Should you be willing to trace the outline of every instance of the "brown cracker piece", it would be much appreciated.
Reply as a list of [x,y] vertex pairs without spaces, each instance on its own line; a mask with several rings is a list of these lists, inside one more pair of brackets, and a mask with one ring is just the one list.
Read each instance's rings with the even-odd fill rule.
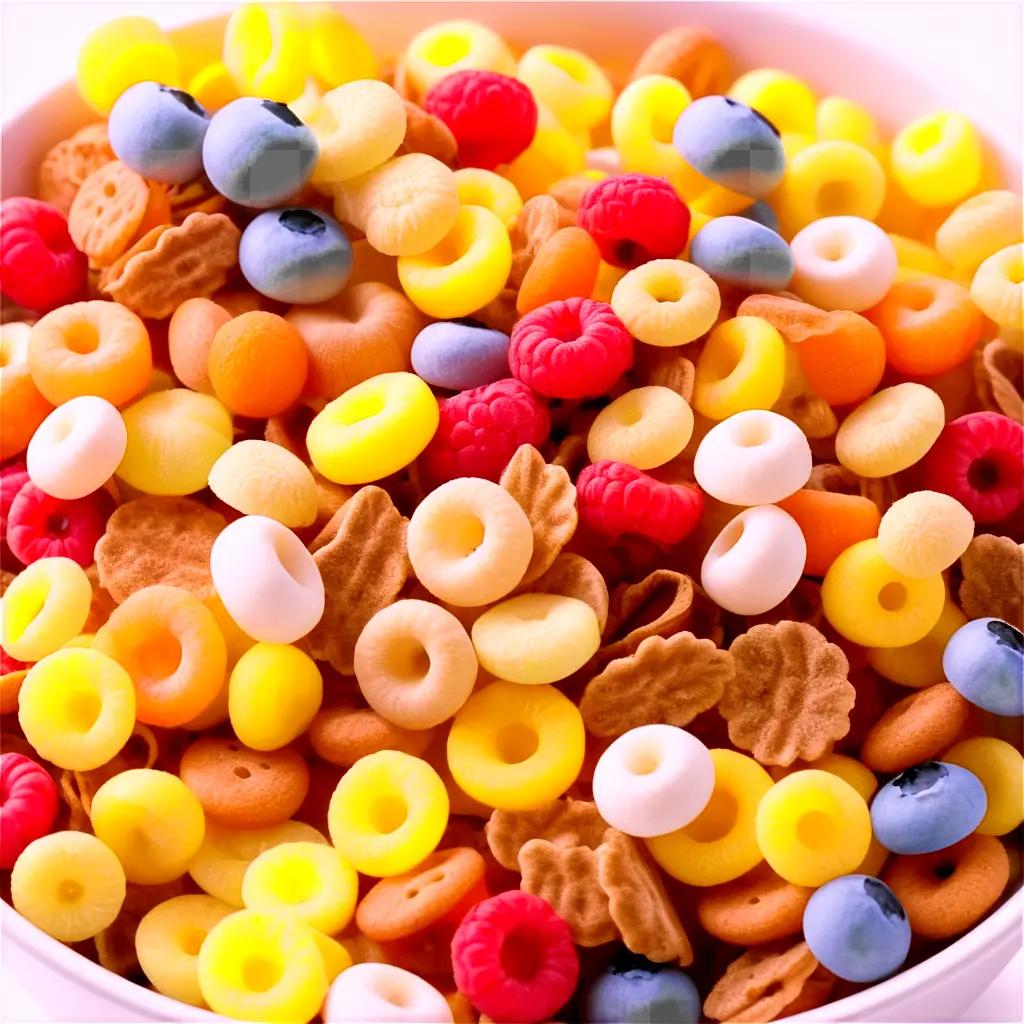
[[583,556],[563,551],[555,559],[547,570],[529,585],[519,589],[526,592],[552,594],[574,597],[589,604],[597,616],[599,628],[603,632],[607,622],[609,606],[609,594],[603,577],[597,568]]
[[804,941],[788,948],[772,945],[752,948],[732,963],[718,980],[704,1002],[704,1014],[713,1020],[728,1022],[761,1022],[773,1020],[784,1009],[799,997],[804,986],[819,965]]
[[527,584],[543,575],[551,566],[564,546],[571,540],[577,526],[576,490],[565,469],[547,464],[538,450],[530,444],[524,444],[519,447],[501,475],[500,484],[519,504],[530,522],[534,538],[533,554],[520,585]]
[[729,650],[734,659],[735,675],[728,680],[718,707],[728,724],[729,738],[736,747],[750,752],[762,764],[787,766],[797,759],[813,761],[829,751],[832,742],[848,734],[856,692],[848,678],[849,664],[843,651],[807,623],[785,621],[772,625],[757,625],[734,640]]
[[571,477],[575,477],[589,462],[589,457],[586,445],[586,440],[583,436],[576,434],[570,434],[560,441],[554,450],[550,461],[552,465],[560,466],[565,469]]
[[688,402],[692,402],[695,380],[695,363],[678,348],[665,348],[653,346],[637,346],[642,350],[638,353],[633,375],[640,386],[660,386],[668,388],[681,396]]
[[523,846],[532,839],[539,838],[561,847],[585,846],[594,849],[600,844],[609,826],[599,814],[594,802],[564,798],[530,811],[514,811],[494,809],[485,827],[485,834],[489,848],[499,864],[510,870],[518,870],[518,855]]
[[1002,619],[1020,630],[1024,628],[1024,593],[1024,547],[1008,537],[989,534],[982,534],[974,538],[961,559],[963,581],[959,593],[962,610],[971,619],[991,616]]
[[143,317],[161,319],[168,317],[185,299],[210,295],[225,285],[229,273],[237,266],[240,232],[228,216],[220,213],[210,214],[197,212],[191,214],[178,226],[163,225],[148,232],[102,287],[105,292]]
[[150,200],[150,187],[143,177],[123,163],[116,160],[105,164],[88,176],[82,184],[71,205],[68,216],[68,229],[75,246],[88,256],[92,266],[107,267],[125,251],[142,223]]
[[342,674],[352,675],[355,642],[372,615],[397,600],[410,572],[406,542],[407,521],[399,513],[386,491],[377,486],[364,486],[344,504],[337,515],[337,529],[334,537],[313,555],[325,584],[326,600],[323,617],[307,638],[312,657],[327,661]]
[[227,204],[226,198],[215,190],[207,178],[203,175],[189,182],[178,184],[173,184],[168,187],[167,196],[170,205],[172,224],[181,224],[191,213],[199,212],[210,214],[222,212]]
[[105,532],[97,544],[95,554],[100,583],[119,604],[138,589],[157,584],[182,587],[203,599],[214,591],[209,566],[210,554],[214,541],[227,523],[222,515],[190,499],[148,496],[128,502],[116,509],[107,522]]
[[655,569],[639,582],[620,586],[612,593],[608,622],[605,635],[610,641],[599,652],[598,656],[602,665],[632,653],[645,638],[656,635],[666,637],[681,630],[689,621],[695,595],[695,587],[690,576],[668,569]]
[[608,897],[598,881],[598,852],[587,846],[560,846],[544,839],[534,838],[525,843],[519,852],[518,863],[522,874],[521,889],[543,899],[569,924],[575,942],[582,947],[592,947],[615,940],[620,933],[610,914]]
[[732,654],[718,649],[712,641],[697,638],[690,632],[680,632],[668,638],[653,636],[645,638],[631,655],[612,661],[586,685],[579,707],[588,732],[599,737],[619,736],[641,725],[664,723],[681,727],[686,726],[699,714],[715,706],[734,674]]
[[455,137],[445,123],[416,104],[407,99],[403,99],[406,112],[406,131],[402,142],[394,155],[397,156],[409,153],[424,153],[451,167],[455,167],[458,147]]
[[59,142],[49,150],[39,166],[37,192],[40,199],[54,206],[66,217],[82,184],[88,176],[106,164],[117,159],[110,145],[106,122],[102,121],[86,125],[70,137]]
[[684,966],[691,964],[694,958],[691,944],[657,872],[650,864],[634,839],[612,828],[597,851],[598,879],[609,900],[609,911],[628,949],[655,962],[677,961]]
[[514,291],[518,291],[528,269],[542,246],[558,229],[575,223],[575,216],[563,210],[558,201],[551,195],[536,195],[525,202],[510,233],[510,237],[513,253],[511,269],[507,284]]
[[982,409],[999,412],[1019,422],[1024,422],[1024,351],[1008,344],[999,339],[993,339],[976,349],[974,357],[974,373],[976,390]]

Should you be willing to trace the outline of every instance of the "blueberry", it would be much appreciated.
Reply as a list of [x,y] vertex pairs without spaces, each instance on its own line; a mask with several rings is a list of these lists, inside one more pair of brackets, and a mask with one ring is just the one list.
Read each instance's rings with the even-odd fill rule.
[[318,144],[312,131],[283,103],[251,97],[243,97],[228,104],[213,116],[203,146],[203,161],[207,176],[218,191],[237,204],[264,209],[283,203],[298,192],[309,180],[318,157]]
[[676,1024],[693,1024],[701,1018],[701,1001],[697,988],[686,973],[668,964],[654,963],[634,954],[623,954],[592,982],[584,998],[582,1020],[594,1024],[647,1024],[661,1022]]
[[189,93],[154,82],[140,82],[130,87],[118,98],[109,116],[108,129],[111,147],[122,162],[146,178],[171,184],[189,181],[199,176],[203,169],[203,144],[210,122],[207,112]]
[[989,712],[1003,716],[1024,716],[1024,633],[1002,620],[994,618],[981,618],[969,622],[956,631],[949,640],[944,650],[943,667],[945,676],[965,699]]
[[983,785],[974,774],[957,765],[934,761],[927,761],[906,770],[881,787],[871,804],[871,815],[874,834],[881,844],[896,854],[922,854],[944,849],[973,833],[986,813],[987,797]]
[[872,982],[890,975],[902,965],[908,953],[911,940],[911,928],[904,909],[890,888],[878,879],[866,875],[853,874],[838,877],[826,883],[812,895],[804,911],[803,922],[804,937],[812,954],[825,968],[843,979],[853,982]]
[[748,196],[764,196],[780,183],[785,171],[785,157],[778,131],[767,119],[749,107],[724,96],[706,96],[695,101],[681,113],[674,128],[673,141],[675,148],[693,168],[716,183]]
[[433,386],[454,391],[467,390],[493,383],[510,376],[508,353],[510,340],[508,335],[473,323],[457,321],[441,321],[426,326],[417,336],[412,346],[411,359],[413,368],[419,376]]
[[778,233],[780,223],[777,214],[766,202],[759,200],[740,212],[739,216],[752,220]]
[[789,246],[776,232],[754,221],[741,216],[724,216],[713,219],[697,232],[691,243],[690,261],[702,269],[717,282],[737,286],[754,291],[774,291],[783,289],[788,285],[793,274],[794,264]]
[[255,290],[272,299],[291,304],[307,304],[323,302],[340,292],[350,275],[352,260],[351,245],[345,232],[335,219],[325,213],[305,208],[281,208],[260,213],[244,230],[239,247],[239,264],[244,277]]

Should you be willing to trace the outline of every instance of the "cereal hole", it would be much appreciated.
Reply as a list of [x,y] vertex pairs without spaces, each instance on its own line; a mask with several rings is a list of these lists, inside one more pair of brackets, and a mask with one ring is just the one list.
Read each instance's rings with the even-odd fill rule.
[[943,881],[948,880],[955,873],[956,869],[955,863],[948,861],[941,861],[932,868],[932,873],[938,880]]
[[245,985],[251,992],[265,992],[276,986],[282,977],[281,963],[264,957],[250,956],[244,961],[242,969],[242,978]]
[[682,299],[685,290],[683,282],[677,278],[667,276],[652,284],[649,293],[654,300],[660,303],[676,302]]
[[84,894],[84,889],[80,882],[74,879],[63,879],[58,884],[56,888],[56,896],[59,903],[66,904],[74,904],[79,902]]
[[722,839],[732,831],[738,821],[739,811],[738,802],[733,794],[723,791],[715,791],[709,803],[697,818],[683,829],[686,835],[697,842],[712,842]]
[[847,181],[835,180],[824,183],[818,191],[816,201],[819,217],[825,217],[842,214],[854,207],[857,195],[857,189],[854,183]]
[[68,722],[72,729],[82,733],[88,732],[96,722],[99,717],[102,707],[102,702],[96,692],[84,690],[78,690],[69,695],[66,706],[66,714]]
[[350,425],[370,419],[380,414],[384,409],[386,404],[384,396],[380,394],[363,393],[347,400],[341,407],[339,411],[339,422],[344,425]]
[[132,666],[130,673],[133,677],[154,680],[166,679],[178,669],[182,659],[182,647],[177,637],[168,631],[161,630],[142,638],[129,653],[129,660]]
[[564,72],[574,81],[581,84],[585,84],[587,80],[586,68],[574,55],[558,52],[548,53],[547,58],[550,63]]
[[424,50],[423,55],[428,62],[435,65],[445,67],[450,66],[465,58],[470,52],[470,42],[464,35],[453,33],[441,33],[429,41]]
[[720,556],[726,554],[733,549],[743,536],[745,529],[743,521],[738,518],[727,525],[721,535],[719,547],[719,552]]
[[626,769],[632,774],[638,776],[644,776],[654,773],[660,766],[660,758],[657,751],[647,748],[635,748],[628,751],[624,760]]
[[310,864],[297,860],[293,860],[287,865],[287,870],[278,872],[274,879],[274,893],[282,902],[292,905],[298,905],[306,902],[314,896],[318,889],[318,877],[316,871]]
[[772,436],[771,424],[765,420],[748,418],[740,425],[740,429],[734,432],[734,441],[740,447],[749,448],[758,447],[766,443]]
[[178,944],[181,951],[186,955],[192,957],[198,956],[199,951],[205,938],[205,933],[199,929],[194,927],[186,927],[179,935],[178,940]]
[[972,461],[968,468],[967,479],[968,484],[976,491],[983,493],[995,489],[1000,483],[1001,472],[997,461],[989,457],[982,457]]
[[508,977],[520,981],[529,981],[543,968],[543,944],[538,942],[530,929],[519,927],[511,930],[502,944],[500,952],[501,965]]
[[46,532],[51,535],[62,535],[66,533],[70,524],[66,516],[59,514],[53,514],[46,519]]
[[843,238],[829,238],[820,244],[818,254],[821,259],[831,262],[837,262],[845,258],[849,253],[849,247],[847,239]]
[[238,766],[233,769],[235,775],[239,778],[245,780],[249,779],[251,776],[251,772],[243,766]]
[[653,113],[650,125],[651,135],[656,142],[667,145],[672,144],[675,125],[679,115],[672,116],[668,110],[660,108]]
[[68,326],[64,333],[64,340],[66,348],[73,353],[80,355],[85,355],[93,353],[98,349],[100,342],[99,333],[93,324],[85,321],[78,321]]
[[305,564],[304,559],[307,554],[305,548],[293,546],[286,541],[294,535],[288,534],[276,533],[274,537],[274,552],[281,566],[290,577],[297,583],[302,585],[305,572]]
[[883,586],[878,595],[878,603],[886,611],[894,612],[903,608],[906,603],[908,595],[904,584],[894,581]]
[[499,730],[495,738],[496,753],[499,760],[506,764],[518,764],[526,761],[535,754],[539,746],[539,738],[537,732],[531,727],[523,723],[515,722],[506,725]]
[[484,524],[477,515],[467,512],[455,512],[448,515],[444,522],[439,524],[437,544],[444,554],[454,558],[464,558],[470,556],[483,542],[485,534]]
[[373,829],[380,834],[390,834],[398,830],[406,821],[408,817],[408,809],[406,803],[401,797],[395,796],[381,795],[371,805],[369,811],[370,822]]
[[828,815],[819,811],[812,811],[800,817],[796,827],[796,836],[799,842],[804,846],[811,849],[820,849],[830,844],[835,836],[834,823]]
[[391,655],[391,670],[394,677],[400,681],[412,683],[421,681],[429,674],[431,664],[429,654],[420,642],[413,638],[408,637],[395,640]]

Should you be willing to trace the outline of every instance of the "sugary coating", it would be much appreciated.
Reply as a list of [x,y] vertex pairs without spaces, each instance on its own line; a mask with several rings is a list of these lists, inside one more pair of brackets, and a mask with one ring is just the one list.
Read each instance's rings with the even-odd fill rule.
[[972,124],[965,115],[952,111],[942,111],[922,117],[903,128],[893,140],[890,152],[891,173],[898,184],[911,199],[925,207],[940,207],[959,202],[975,189],[982,175],[983,157],[980,141]]
[[774,607],[792,592],[804,571],[807,548],[800,527],[790,515],[774,505],[758,505],[744,510],[727,523],[709,547],[701,566],[701,586],[720,607],[741,615],[759,615]]
[[842,465],[863,477],[875,478],[888,476],[908,468],[921,460],[940,436],[945,424],[945,411],[940,397],[931,389],[915,382],[906,382],[881,390],[856,407],[840,425],[835,441],[837,459]]
[[1024,713],[1024,638],[1019,630],[1003,620],[987,617],[966,622],[949,638],[942,656],[942,668],[948,681],[971,703],[996,715],[1019,717]]
[[583,765],[585,734],[582,718],[576,705],[552,686],[526,686],[499,680],[476,692],[456,715],[447,742],[447,764],[457,784],[470,796],[489,806],[509,810],[529,810],[541,807],[562,794],[577,777]]
[[948,749],[943,755],[943,761],[965,768],[976,776],[985,788],[987,800],[986,812],[977,829],[978,833],[989,836],[1001,836],[1012,832],[1024,819],[1024,758],[1016,748],[1004,740],[988,736],[979,736],[963,740]]
[[25,322],[10,322],[0,325],[0,459],[6,460],[24,450],[36,429],[53,407],[42,395],[32,379],[28,358],[32,326]]
[[770,409],[781,395],[784,380],[785,350],[781,335],[770,323],[757,317],[741,316],[721,322],[712,331],[697,361],[693,405],[696,411],[711,420],[723,420],[745,410]]
[[0,754],[0,786],[4,795],[3,803],[0,807],[0,867],[9,870],[29,843],[51,832],[58,813],[60,801],[56,785],[46,770],[32,758],[10,751]]
[[224,30],[223,61],[243,95],[267,97],[272,100],[287,102],[297,98],[303,91],[310,69],[310,60],[308,36],[297,8],[273,4],[253,4],[240,7],[233,12]]
[[510,231],[516,222],[523,205],[523,201],[515,185],[506,178],[496,172],[477,167],[461,167],[454,172],[460,204],[482,206],[494,213]]
[[868,663],[879,675],[903,686],[919,688],[943,682],[946,678],[943,671],[943,652],[951,636],[968,621],[951,598],[947,597],[938,621],[922,639],[906,646],[894,648],[870,648],[867,652]]
[[581,51],[564,46],[538,45],[530,48],[520,58],[516,71],[517,76],[552,113],[570,130],[588,130],[604,119],[612,108],[613,88],[601,67]]
[[667,387],[653,385],[630,390],[616,399],[598,414],[587,435],[587,450],[591,461],[612,460],[629,464],[643,470],[656,468],[675,458],[688,444],[693,431],[693,413],[685,399]]
[[433,386],[454,391],[467,390],[485,386],[508,377],[510,371],[508,358],[509,336],[503,332],[456,321],[439,321],[428,325],[415,337],[410,355],[412,365],[416,374]]
[[292,643],[307,635],[319,621],[324,611],[324,585],[313,557],[295,534],[280,523],[264,516],[250,515],[234,521],[219,534],[211,550],[210,565],[214,587],[232,619],[249,635],[258,640],[278,644]]
[[477,22],[466,20],[452,20],[437,23],[418,33],[407,46],[402,62],[406,82],[415,99],[422,99],[433,85],[443,77],[464,69],[488,70],[510,75],[515,71],[515,61],[507,45],[492,29]]
[[82,567],[69,558],[43,558],[34,562],[15,577],[3,594],[2,607],[3,650],[10,656],[24,662],[36,662],[55,651],[81,632],[87,620],[92,599],[92,586]]
[[230,447],[233,436],[231,414],[215,397],[176,388],[146,395],[124,410],[123,417],[127,432],[127,447],[116,474],[121,480],[145,494],[174,496],[191,494],[207,486],[210,470],[219,457]]
[[896,501],[882,517],[878,531],[878,544],[881,555],[898,572],[915,579],[925,578],[949,568],[966,550],[974,536],[974,520],[969,511],[956,499],[938,492],[921,490],[913,492]]
[[788,245],[775,231],[743,216],[722,216],[713,219],[693,236],[690,243],[690,260],[706,272],[718,283],[753,290],[779,290],[787,287],[793,274],[793,258]]
[[982,312],[1001,327],[1020,331],[1024,322],[1024,286],[1021,269],[1024,264],[1024,244],[1018,243],[999,250],[984,260],[977,269],[970,287],[971,297]]
[[376,375],[351,388],[322,409],[309,426],[306,441],[313,466],[324,476],[335,483],[358,484],[379,480],[403,468],[417,458],[430,441],[438,427],[439,415],[437,403],[427,384],[414,374],[402,371]]
[[800,528],[807,545],[807,557],[804,572],[811,576],[822,577],[840,554],[855,543],[877,536],[880,516],[877,504],[865,497],[819,490],[801,489],[778,502],[779,507],[792,516]]
[[30,669],[18,692],[18,715],[22,731],[39,755],[60,767],[75,771],[88,771],[106,763],[120,751],[132,733],[135,722],[135,691],[130,676],[112,658],[91,649],[69,647],[46,656]]
[[713,497],[728,504],[749,506],[775,503],[791,495],[807,482],[812,470],[811,450],[804,434],[790,419],[765,409],[752,409],[731,415],[706,433],[697,448],[693,466],[694,476],[701,488]]
[[935,232],[935,248],[941,258],[960,270],[973,271],[985,260],[996,252],[1021,241],[1024,234],[1024,213],[1020,196],[1008,190],[993,190],[980,193],[964,200],[952,211]]
[[426,496],[415,509],[409,523],[407,540],[410,561],[417,578],[433,595],[446,603],[462,607],[474,607],[497,601],[512,591],[523,577],[533,552],[533,532],[525,513],[513,497],[499,485],[477,478],[466,477],[448,481]]
[[472,642],[458,619],[443,608],[425,601],[408,599],[399,601],[375,614],[360,633],[355,649],[354,668],[359,687],[368,704],[386,720],[404,729],[426,729],[446,721],[462,707],[472,691],[477,678],[478,666]]
[[323,1008],[323,1017],[326,1024],[357,1024],[364,1021],[386,1020],[392,1024],[452,1024],[452,1011],[443,995],[432,985],[418,975],[392,964],[367,962],[354,965],[343,972],[332,985]]
[[342,856],[360,873],[376,877],[388,877],[409,870],[436,848],[448,822],[449,798],[443,782],[434,769],[424,760],[396,751],[383,751],[363,757],[345,773],[332,795],[328,812],[328,823],[332,842]]
[[18,913],[52,937],[67,943],[79,942],[93,937],[111,925],[120,913],[126,894],[125,876],[117,857],[100,839],[85,831],[60,831],[35,840],[22,852],[11,873],[11,900]]
[[735,80],[729,90],[728,95],[754,109],[764,117],[780,132],[802,133],[812,135],[814,131],[817,99],[808,85],[795,76],[780,70],[768,68],[759,68],[745,73]]

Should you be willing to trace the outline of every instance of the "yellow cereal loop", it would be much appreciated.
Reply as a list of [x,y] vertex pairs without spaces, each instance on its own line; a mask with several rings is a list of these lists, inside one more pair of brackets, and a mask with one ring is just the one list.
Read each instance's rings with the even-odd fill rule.
[[987,798],[987,811],[977,829],[980,834],[999,836],[1008,834],[1024,822],[1024,758],[1016,748],[1004,740],[984,736],[972,738],[959,742],[942,755],[942,761],[959,765],[970,771],[983,783]]
[[385,750],[361,758],[342,777],[331,799],[328,812],[328,824],[332,842],[341,855],[360,873],[378,877],[386,877],[402,873],[417,865],[437,847],[448,821],[449,802],[446,788],[435,770],[425,760],[394,750]]
[[865,800],[851,785],[836,775],[821,770],[809,769],[796,772],[777,782],[762,798],[756,814],[756,835],[759,848],[773,870],[788,881],[798,885],[819,886],[831,879],[855,870],[868,852],[872,833],[870,815]]
[[1024,212],[1020,195],[1006,190],[991,190],[968,198],[954,209],[935,232],[935,247],[941,257],[960,270],[973,271],[987,258],[1005,247],[1021,242],[1024,235]]
[[524,686],[500,680],[475,693],[456,715],[447,743],[447,762],[455,782],[471,797],[491,807],[512,810],[531,810],[552,801],[572,785],[583,766],[585,731],[578,707],[552,686]]
[[61,768],[76,771],[89,771],[107,763],[119,752],[131,735],[136,719],[135,689],[127,672],[112,658],[88,648],[66,648],[45,657],[30,669],[21,686],[18,696],[18,717],[24,735],[40,756]]
[[717,885],[740,877],[764,859],[756,841],[755,820],[759,803],[772,786],[771,776],[752,758],[728,749],[712,749],[710,753],[715,770],[715,786],[708,804],[695,820],[675,832],[645,840],[649,851],[661,868],[674,878],[689,885],[704,886]]
[[830,96],[822,99],[817,108],[815,121],[817,138],[821,140],[834,140],[854,143],[871,152],[880,161],[884,158],[885,150],[875,120],[868,110],[847,98],[838,96]]
[[759,112],[775,126],[780,133],[793,132],[813,136],[815,128],[816,97],[812,90],[800,79],[784,71],[768,68],[751,70],[739,77],[729,89],[728,95]]
[[900,685],[915,688],[921,688],[945,681],[942,658],[945,647],[953,633],[967,623],[967,619],[948,595],[937,622],[922,639],[902,647],[886,648],[868,648],[867,661],[871,668],[885,678]]
[[328,991],[328,980],[323,960],[311,930],[300,921],[290,917],[245,910],[231,914],[214,926],[203,941],[198,957],[198,978],[201,993],[213,1012],[247,1021],[305,1022],[317,1015]]
[[512,162],[500,168],[501,173],[514,185],[524,201],[536,195],[546,192],[555,182],[580,172],[585,166],[590,141],[566,128],[543,102],[538,102],[538,118],[536,132],[530,145]]
[[598,414],[587,435],[587,448],[591,461],[611,460],[626,463],[642,470],[657,468],[675,458],[686,446],[692,434],[694,422],[692,410],[684,398],[670,389],[662,386],[650,386],[634,389],[620,396]]
[[242,883],[242,895],[246,909],[281,915],[293,916],[325,934],[332,935],[343,930],[352,918],[358,893],[358,877],[355,871],[333,847],[313,842],[283,843],[262,853],[249,865]]
[[243,95],[250,95],[286,103],[302,94],[311,70],[307,29],[297,7],[287,3],[260,4],[247,2],[235,9],[225,28],[223,47],[223,60]]
[[627,269],[609,264],[602,260],[599,263],[598,272],[591,298],[610,304],[615,287],[627,273]]
[[970,512],[956,499],[946,494],[932,491],[915,491],[894,502],[882,517],[877,534],[880,552],[889,564],[903,574],[915,578],[923,578],[946,570],[964,553],[974,536],[974,520]]
[[909,197],[922,206],[938,207],[961,201],[976,188],[982,174],[982,154],[980,140],[971,122],[962,114],[952,111],[941,111],[918,119],[902,129],[892,142],[890,154],[891,173],[899,185]]
[[252,646],[240,657],[230,675],[229,688],[229,714],[233,731],[246,746],[261,751],[278,749],[305,733],[323,700],[323,682],[320,670],[310,656],[295,646],[260,642]]
[[953,277],[953,269],[939,254],[935,249],[915,239],[891,232],[886,232],[896,251],[898,264],[896,282],[914,277],[925,276]]
[[210,896],[189,894],[175,897],[158,904],[141,919],[135,934],[135,950],[142,970],[158,992],[190,1005],[205,1008],[206,1004],[199,987],[198,972],[198,954],[203,941],[214,926],[234,911],[232,907]]
[[519,60],[516,76],[530,88],[538,102],[546,105],[564,126],[571,130],[587,130],[595,126],[607,116],[611,108],[614,91],[606,75],[597,63],[581,51],[564,46],[538,45],[527,50]]
[[422,31],[412,39],[405,52],[402,63],[406,84],[414,100],[421,101],[431,86],[445,76],[466,69],[487,70],[509,75],[515,74],[515,61],[510,50],[500,37],[488,27],[469,20],[453,20],[435,24]]
[[90,814],[94,833],[115,852],[123,867],[128,880],[143,885],[163,884],[181,877],[186,871],[192,858],[202,843],[204,832],[204,814],[198,800],[177,775],[153,769],[132,769],[116,775],[100,786],[93,798]]
[[695,376],[693,406],[696,411],[710,419],[723,420],[737,412],[754,409],[770,409],[781,396],[785,375],[785,347],[781,336],[771,324],[759,317],[741,316],[720,323],[711,333],[697,361]]
[[353,964],[353,957],[341,943],[314,928],[309,928],[309,932],[313,938],[320,953],[328,980],[328,984],[332,983],[337,976]]
[[335,5],[326,3],[302,4],[299,11],[305,18],[308,35],[310,70],[317,82],[325,89],[331,89],[351,81],[377,79],[379,71],[379,63],[376,54],[366,38],[340,13]]
[[467,167],[456,170],[454,175],[456,182],[459,201],[463,206],[475,206],[484,207],[497,216],[507,230],[511,230],[517,219],[523,204],[522,200],[514,184],[506,178],[492,171],[473,167]]
[[682,260],[660,259],[650,261],[623,274],[613,286],[610,302],[615,313],[635,338],[647,344],[662,347],[671,347],[686,344],[701,337],[714,326],[721,307],[720,291],[714,281],[704,270]]
[[264,851],[284,843],[307,842],[327,844],[327,839],[318,831],[304,822],[289,820],[277,825],[252,829],[231,828],[212,821],[207,823],[202,842],[189,865],[188,873],[203,891],[235,908],[243,907],[242,886],[245,873],[250,863]]
[[115,854],[95,836],[82,831],[61,831],[39,838],[28,845],[18,857],[10,877],[12,903],[19,914],[52,937],[66,943],[80,942],[93,937],[111,925],[120,913],[126,894],[125,875]]
[[869,802],[878,787],[878,781],[873,772],[860,762],[846,755],[831,753],[813,762],[810,767],[814,769],[824,771],[837,776],[850,785],[861,797],[865,802]]
[[91,584],[83,568],[70,558],[53,557],[36,560],[15,577],[4,593],[0,607],[3,649],[13,658],[26,662],[36,662],[57,650],[82,631],[88,617],[92,598]]
[[876,537],[850,546],[833,562],[823,581],[821,592],[824,615],[834,629],[849,640],[866,647],[902,647],[923,639],[938,622],[945,600],[945,584],[939,573],[920,579],[913,579],[898,572],[887,563],[882,555]]
[[1005,247],[987,258],[979,266],[970,285],[970,295],[982,312],[1002,328],[1019,333],[1024,327],[1024,244],[1019,243]]
[[155,81],[174,87],[180,86],[180,71],[178,55],[168,38],[154,21],[146,17],[128,16],[111,20],[92,32],[79,50],[76,73],[78,89],[85,101],[100,115],[107,115],[120,95],[130,86],[142,81]]
[[189,81],[186,90],[202,106],[209,112],[215,112],[241,96],[235,81],[225,64],[221,61],[214,61],[199,69]]
[[716,183],[707,181],[699,195],[695,193],[689,202],[691,212],[695,211],[703,217],[711,218],[736,214],[752,205],[750,197],[734,191]]

